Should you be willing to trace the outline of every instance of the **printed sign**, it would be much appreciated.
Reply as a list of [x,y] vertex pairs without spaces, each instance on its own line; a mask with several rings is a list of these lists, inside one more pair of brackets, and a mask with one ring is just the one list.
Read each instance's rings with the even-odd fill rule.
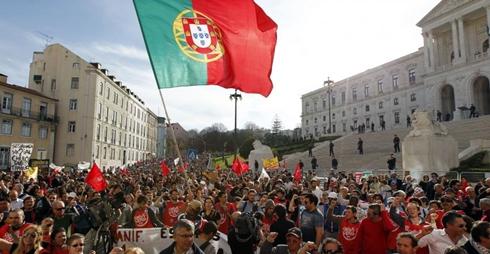
[[[117,246],[122,247],[122,246],[129,247],[140,247],[145,253],[150,254],[154,253],[157,254],[169,246],[173,243],[172,234],[172,229],[162,228],[120,228],[117,232]],[[214,238],[210,242],[217,250],[222,249],[224,254],[231,254],[231,250],[227,242],[227,236],[219,232],[218,232]]]
[[18,171],[25,170],[29,165],[29,161],[31,157],[33,149],[33,144],[31,143],[12,143],[11,146],[10,153],[11,171]]

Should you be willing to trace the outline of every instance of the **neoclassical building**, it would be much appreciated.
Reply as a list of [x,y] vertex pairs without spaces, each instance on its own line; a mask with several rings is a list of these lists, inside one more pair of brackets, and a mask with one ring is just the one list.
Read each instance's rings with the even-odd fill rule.
[[488,54],[490,28],[490,0],[443,0],[416,24],[422,29],[423,45],[418,51],[313,91],[302,96],[302,136],[307,137],[318,137],[330,134],[341,135],[351,132],[353,128],[363,124],[370,127],[373,122],[377,131],[380,127],[380,123],[384,122],[387,129],[407,127],[407,119],[415,109],[421,109],[433,112],[434,118],[440,112],[443,120],[459,120],[468,116],[469,112],[463,109],[473,104],[480,115],[490,115],[490,58]]

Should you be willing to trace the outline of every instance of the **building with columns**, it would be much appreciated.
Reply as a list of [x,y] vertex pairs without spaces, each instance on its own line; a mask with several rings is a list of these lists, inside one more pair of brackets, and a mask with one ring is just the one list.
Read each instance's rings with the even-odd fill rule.
[[94,161],[103,169],[125,165],[151,158],[156,157],[157,121],[157,116],[147,108],[141,99],[106,69],[103,69],[99,63],[90,63],[63,46],[59,44],[48,45],[42,52],[34,52],[29,75],[29,88],[49,97],[57,99],[56,114],[60,117],[57,127],[54,154],[54,163],[62,165],[74,165],[82,161]]
[[490,0],[443,0],[416,24],[422,29],[423,46],[415,52],[345,79],[302,95],[302,137],[318,137],[331,134],[336,135],[343,135],[353,131],[359,126],[364,124],[369,132],[373,123],[375,130],[379,130],[383,121],[387,129],[405,128],[412,112],[417,109],[432,111],[435,118],[440,111],[442,120],[460,120],[468,117],[470,105],[474,105],[479,115],[490,115],[490,58],[488,54],[490,18]]

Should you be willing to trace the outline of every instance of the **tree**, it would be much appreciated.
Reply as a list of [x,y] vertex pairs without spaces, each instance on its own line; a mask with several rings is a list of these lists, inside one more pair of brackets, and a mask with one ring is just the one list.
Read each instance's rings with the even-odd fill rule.
[[276,114],[273,121],[271,133],[276,135],[279,134],[282,128],[282,123],[277,114]]
[[249,121],[245,123],[244,128],[245,130],[249,130],[254,131],[259,129],[259,126],[254,123],[250,121]]

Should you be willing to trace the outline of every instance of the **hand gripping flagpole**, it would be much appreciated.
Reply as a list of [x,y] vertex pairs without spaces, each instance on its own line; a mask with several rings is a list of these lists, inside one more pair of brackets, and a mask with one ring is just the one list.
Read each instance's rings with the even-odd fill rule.
[[[184,167],[183,161],[175,134],[175,133],[171,124],[171,122],[164,100],[161,90],[162,89],[158,89],[161,100],[164,110],[168,122],[169,128],[170,126],[170,131],[175,147],[179,160],[179,162],[180,166]],[[184,168],[184,176],[186,185],[189,190],[189,186],[187,174],[186,170]]]

